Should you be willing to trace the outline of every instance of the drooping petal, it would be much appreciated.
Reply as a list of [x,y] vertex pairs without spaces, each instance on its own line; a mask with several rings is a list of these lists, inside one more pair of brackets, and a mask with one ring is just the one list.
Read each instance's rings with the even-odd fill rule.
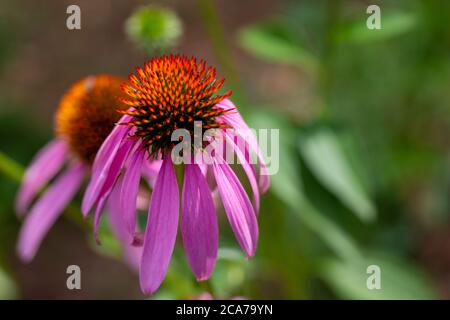
[[97,242],[100,243],[98,236],[98,229],[100,221],[100,217],[104,206],[115,183],[117,178],[119,175],[127,157],[130,151],[136,143],[136,142],[128,138],[122,145],[119,149],[115,158],[114,158],[101,190],[99,193],[94,217],[94,235]]
[[108,136],[102,144],[97,153],[94,162],[92,170],[94,172],[98,172],[98,169],[102,168],[108,160],[111,154],[117,152],[118,145],[120,145],[120,142],[131,129],[130,127],[122,124],[129,122],[133,118],[129,115],[125,115],[118,121],[118,125],[116,125]]
[[[97,153],[92,169],[91,178],[83,198],[82,205],[82,211],[85,216],[88,214],[95,202],[99,199],[99,195],[107,178],[109,171],[114,160],[119,152],[122,142],[131,129],[129,126],[121,125],[117,125],[105,140]],[[124,122],[131,117],[128,116],[123,116],[119,122]]]
[[136,205],[140,182],[141,175],[142,165],[144,159],[145,153],[144,151],[137,150],[130,156],[128,168],[125,172],[122,185],[121,186],[121,191],[119,194],[120,199],[119,201],[125,223],[130,235],[134,235],[136,226]]
[[213,168],[214,173],[218,187],[219,193],[229,221],[236,237],[241,247],[247,255],[247,256],[252,257],[256,250],[258,235],[258,227],[255,213],[252,205],[244,189],[235,174],[226,162],[218,160],[216,155],[214,159]]
[[151,200],[148,219],[144,241],[140,272],[140,283],[142,291],[146,294],[151,294],[157,290],[164,279],[170,259],[172,255],[176,239],[179,210],[179,192],[176,178],[171,158],[168,154],[164,160],[155,185]]
[[182,236],[184,245],[190,266],[198,281],[205,280],[209,278],[216,262],[218,246],[218,230],[217,219],[213,200],[205,178],[197,164],[187,164],[185,167],[185,172],[182,196]]
[[85,216],[87,215],[94,204],[106,193],[111,190],[111,188],[120,172],[129,153],[135,143],[134,139],[130,138],[118,143],[117,151],[110,157],[102,170],[99,169],[102,173],[93,173],[82,202],[82,211]]
[[64,172],[56,180],[49,188],[45,194],[38,200],[31,210],[29,215],[25,221],[20,232],[17,248],[18,255],[24,261],[28,262],[33,258],[43,238],[58,217],[63,211],[65,207],[71,200],[79,188],[85,174],[86,170],[85,166],[78,162],[73,164]]
[[258,184],[256,178],[256,173],[253,166],[250,161],[248,154],[244,154],[238,146],[232,137],[230,137],[225,131],[225,138],[228,144],[232,145],[235,152],[246,174],[251,186],[253,194],[253,200],[256,214],[259,210],[260,200],[260,196]]
[[67,147],[64,141],[59,139],[53,140],[40,150],[34,158],[26,171],[20,188],[17,195],[15,205],[17,213],[21,215],[25,212],[33,199],[41,188],[57,174],[64,164],[67,154]]
[[97,244],[101,246],[101,241],[100,241],[98,232],[99,230],[101,214],[104,207],[108,199],[109,195],[109,193],[102,196],[101,196],[99,200],[98,200],[95,208],[94,217],[93,227],[94,231],[94,238]]
[[107,211],[107,215],[108,221],[112,231],[115,235],[122,245],[125,258],[128,263],[134,270],[138,271],[141,258],[142,254],[142,246],[135,246],[130,243],[130,236],[127,228],[121,211],[119,202],[121,190],[122,182],[123,178],[119,177],[117,182],[114,187],[108,199]]
[[246,139],[252,151],[255,152],[258,158],[260,173],[259,185],[263,193],[267,192],[270,185],[270,180],[264,158],[260,149],[256,138],[232,102],[228,99],[225,99],[216,105],[218,108],[227,109],[225,110],[235,109],[231,111],[221,116],[220,116],[223,121],[236,130],[237,133],[240,133],[241,137]]

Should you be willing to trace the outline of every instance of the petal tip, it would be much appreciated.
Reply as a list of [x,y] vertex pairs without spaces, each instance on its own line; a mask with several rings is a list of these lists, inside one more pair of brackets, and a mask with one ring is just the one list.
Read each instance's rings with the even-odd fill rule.
[[196,276],[196,280],[199,282],[206,281],[210,278],[211,274],[206,274],[208,275],[204,275]]
[[84,197],[82,204],[81,209],[81,210],[83,217],[86,218],[89,214],[92,205],[88,203],[87,202]]
[[256,252],[256,246],[253,248],[252,248],[246,252],[246,259],[249,260],[253,258],[255,256]]
[[33,259],[35,255],[35,253],[29,251],[19,247],[18,249],[17,247],[16,253],[19,258],[21,262],[26,264],[30,263]]
[[155,283],[150,285],[142,282],[142,280],[140,284],[141,290],[145,295],[153,295],[159,288],[161,284],[162,283],[157,284]]
[[27,242],[26,239],[25,235],[22,233],[25,231],[21,231],[18,242],[16,246],[16,254],[21,262],[27,264],[31,262],[35,256],[37,250],[36,250],[29,245],[31,244]]

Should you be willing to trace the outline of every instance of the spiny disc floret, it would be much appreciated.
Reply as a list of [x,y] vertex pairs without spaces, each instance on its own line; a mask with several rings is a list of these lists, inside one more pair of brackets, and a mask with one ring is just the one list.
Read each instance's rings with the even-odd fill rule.
[[173,145],[171,137],[173,131],[177,129],[187,129],[193,137],[194,121],[201,121],[203,129],[219,128],[223,126],[216,118],[228,111],[215,107],[217,103],[230,96],[231,90],[222,95],[216,95],[224,83],[224,79],[216,79],[216,72],[214,68],[206,66],[204,59],[197,63],[196,58],[188,58],[184,56],[170,55],[151,59],[143,68],[136,68],[136,74],[129,75],[129,82],[122,86],[123,91],[128,95],[128,99],[120,99],[126,104],[130,106],[128,110],[118,112],[132,116],[132,120],[126,124],[136,127],[135,135],[141,138],[145,147],[149,148],[151,155],[168,152]]

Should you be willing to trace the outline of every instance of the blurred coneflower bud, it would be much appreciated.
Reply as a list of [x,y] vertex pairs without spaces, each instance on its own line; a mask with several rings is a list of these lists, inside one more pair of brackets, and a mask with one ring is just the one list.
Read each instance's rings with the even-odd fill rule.
[[165,51],[171,48],[177,44],[183,30],[181,21],[174,11],[166,8],[151,5],[143,7],[137,10],[126,20],[125,28],[128,36],[138,47],[142,48],[150,53],[156,51]]

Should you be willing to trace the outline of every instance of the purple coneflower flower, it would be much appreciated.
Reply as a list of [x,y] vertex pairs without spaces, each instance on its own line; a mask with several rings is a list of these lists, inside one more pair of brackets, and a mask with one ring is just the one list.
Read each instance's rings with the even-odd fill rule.
[[[33,259],[43,238],[70,201],[75,196],[85,177],[89,174],[91,164],[99,147],[120,118],[116,110],[126,108],[124,104],[118,102],[117,98],[123,95],[120,86],[124,79],[106,75],[98,75],[86,78],[74,84],[61,100],[56,117],[56,129],[57,137],[39,151],[26,171],[23,181],[16,198],[16,211],[22,218],[26,213],[26,218],[19,235],[17,250],[19,256],[22,260],[27,262]],[[123,226],[116,223],[119,212],[113,209],[118,207],[110,204],[109,220],[113,230],[120,240],[124,238]],[[126,253],[130,258],[137,262],[134,252],[139,249],[126,245]],[[40,197],[37,193],[47,185],[47,189]]]
[[[249,258],[255,254],[258,236],[257,215],[260,191],[265,192],[270,184],[255,137],[250,135],[246,145],[237,144],[224,130],[230,128],[249,131],[248,127],[231,101],[226,99],[232,94],[216,95],[225,80],[217,80],[215,70],[202,61],[198,63],[196,59],[179,56],[152,58],[143,68],[137,68],[137,75],[129,75],[129,81],[122,88],[129,98],[121,100],[131,108],[122,112],[124,115],[100,148],[95,160],[91,179],[83,199],[82,210],[85,215],[95,206],[94,232],[97,232],[102,207],[113,189],[118,190],[119,203],[124,223],[130,235],[129,240],[139,246],[142,239],[136,225],[136,200],[143,167],[154,167],[158,172],[150,202],[146,229],[143,238],[143,250],[140,267],[140,282],[142,291],[147,294],[153,293],[163,281],[175,245],[181,207],[181,227],[182,239],[190,267],[198,280],[209,279],[216,261],[218,246],[218,226],[214,201],[206,176],[212,174],[225,211],[238,242]],[[184,129],[194,136],[194,124],[197,120],[202,124],[203,129],[214,128],[224,133],[225,143],[235,151],[252,187],[253,203],[249,198],[240,181],[229,165],[217,154],[211,156],[209,164],[190,163],[174,167],[171,155],[174,147],[171,136],[176,129]],[[259,157],[259,171],[250,162],[250,151]],[[184,172],[182,188],[178,185],[176,172]],[[202,153],[204,145],[200,148],[192,147],[194,154]]]

